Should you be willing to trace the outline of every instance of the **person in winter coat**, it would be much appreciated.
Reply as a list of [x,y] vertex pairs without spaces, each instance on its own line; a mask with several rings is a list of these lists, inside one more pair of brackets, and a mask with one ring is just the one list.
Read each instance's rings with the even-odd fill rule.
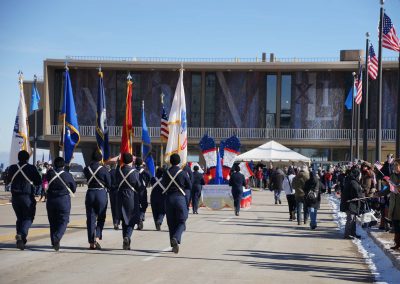
[[[295,191],[295,199],[296,203],[297,219],[298,225],[300,225],[302,221],[301,218],[302,213],[304,206],[304,186],[306,182],[309,178],[309,173],[308,168],[306,165],[302,165],[298,174],[294,177],[292,182],[292,186]],[[308,218],[308,211],[305,209],[303,214],[304,218],[303,220],[305,224],[306,223]]]
[[284,172],[278,166],[272,176],[270,188],[271,189],[275,192],[274,193],[275,204],[281,204],[280,194],[281,194],[283,183],[285,176]]
[[311,171],[309,180],[306,181],[304,187],[305,201],[305,205],[309,214],[310,218],[310,227],[313,231],[317,226],[317,212],[320,207],[321,197],[321,184],[319,178],[312,172]]
[[364,162],[361,166],[361,182],[360,182],[363,189],[363,192],[366,197],[372,197],[375,191],[374,184],[374,172],[373,172],[371,164],[367,162]]
[[363,190],[360,183],[361,173],[359,169],[354,166],[345,180],[344,192],[342,192],[340,209],[342,212],[346,212],[347,217],[346,221],[344,238],[347,239],[360,238],[360,236],[356,234],[356,217],[359,211],[359,201],[350,202],[348,201],[355,199],[363,197]]
[[283,189],[286,195],[287,200],[289,209],[289,221],[295,220],[295,208],[296,210],[295,192],[292,186],[292,182],[294,177],[295,177],[294,170],[293,168],[289,168],[286,176],[283,182]]
[[[391,249],[396,250],[400,250],[400,159],[396,159],[393,164],[393,169],[394,171],[390,177],[391,183],[395,185],[391,191],[389,185],[386,189],[376,194],[379,196],[384,196],[389,194],[389,203],[388,218],[392,221],[394,233],[394,246],[391,247]],[[389,183],[387,177],[385,183]]]

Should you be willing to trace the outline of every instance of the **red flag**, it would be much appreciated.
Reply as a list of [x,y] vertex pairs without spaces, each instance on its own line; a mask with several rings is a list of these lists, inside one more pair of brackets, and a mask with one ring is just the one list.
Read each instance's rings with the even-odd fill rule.
[[127,85],[127,93],[126,102],[125,119],[123,124],[122,135],[121,144],[120,149],[121,157],[122,159],[122,154],[128,152],[132,154],[132,145],[133,137],[132,114],[131,102],[132,98],[132,84],[131,80],[128,80]]

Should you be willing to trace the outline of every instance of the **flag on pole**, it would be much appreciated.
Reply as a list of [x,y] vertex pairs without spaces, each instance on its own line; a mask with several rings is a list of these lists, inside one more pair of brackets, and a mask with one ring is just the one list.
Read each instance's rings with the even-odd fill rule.
[[105,91],[103,81],[103,72],[100,70],[98,74],[99,75],[98,86],[97,106],[96,121],[96,134],[97,146],[99,151],[102,155],[105,162],[109,159],[109,139],[108,126],[106,112],[106,104]]
[[31,95],[30,112],[31,113],[39,108],[40,95],[37,89],[37,81],[36,76],[35,76],[32,87]]
[[362,66],[360,63],[360,66],[358,76],[356,80],[355,81],[356,91],[355,102],[357,105],[361,104],[362,100]]
[[145,162],[151,176],[152,177],[156,176],[155,175],[155,166],[154,161],[152,157],[151,152],[152,149],[150,136],[145,117],[144,107],[144,103],[143,101],[142,108],[142,151],[143,159]]
[[389,16],[385,13],[384,16],[382,30],[383,28],[382,43],[382,47],[392,50],[400,52],[400,42],[393,24]]
[[22,72],[19,72],[19,86],[20,92],[19,103],[16,116],[13,130],[12,137],[9,160],[9,165],[16,164],[18,161],[17,157],[19,151],[23,150],[27,151],[31,154],[31,150],[29,140],[29,133],[27,121],[27,112],[24,95],[23,84],[23,79]]
[[368,63],[368,74],[371,79],[374,80],[377,78],[378,70],[378,60],[373,47],[372,44],[371,44],[369,48]]
[[166,113],[163,101],[162,102],[162,108],[161,119],[160,136],[162,142],[164,143],[168,141],[169,132],[168,125],[168,117]]
[[345,101],[345,107],[349,110],[353,109],[352,108],[353,100],[353,94],[354,84],[352,88],[350,88],[349,92]]
[[73,153],[80,140],[80,135],[78,121],[75,106],[72,87],[68,68],[66,68],[64,75],[64,91],[63,104],[61,114],[62,124],[63,126],[61,140],[61,146],[63,146],[64,152],[64,159],[67,165],[69,164],[73,156]]
[[169,134],[166,149],[165,158],[165,162],[169,163],[170,156],[175,153],[179,154],[181,159],[181,166],[184,166],[187,162],[187,129],[186,110],[185,95],[183,83],[183,67],[180,70],[180,75],[174,97],[172,104],[168,122]]
[[131,104],[132,98],[132,82],[131,80],[132,78],[129,73],[128,77],[127,86],[126,106],[125,113],[125,117],[123,125],[122,134],[121,144],[120,149],[121,156],[122,158],[122,154],[128,152],[132,154],[132,145],[133,137],[132,114]]

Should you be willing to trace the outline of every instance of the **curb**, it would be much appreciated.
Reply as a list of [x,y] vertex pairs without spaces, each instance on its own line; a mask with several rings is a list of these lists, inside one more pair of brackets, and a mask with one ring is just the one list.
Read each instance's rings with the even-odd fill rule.
[[398,269],[400,272],[400,259],[397,258],[400,256],[400,254],[392,254],[393,250],[390,249],[385,247],[385,244],[380,241],[370,230],[366,230],[364,229],[368,235],[374,242],[374,243],[380,247],[385,254],[391,261],[394,267]]

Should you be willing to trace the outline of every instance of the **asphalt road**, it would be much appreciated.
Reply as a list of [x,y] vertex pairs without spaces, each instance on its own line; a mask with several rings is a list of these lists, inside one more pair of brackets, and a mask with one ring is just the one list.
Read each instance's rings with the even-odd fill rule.
[[132,251],[122,251],[122,232],[113,230],[109,211],[103,236],[102,251],[89,251],[85,226],[84,189],[80,187],[77,197],[73,199],[70,225],[61,243],[60,252],[54,252],[50,245],[48,223],[44,203],[38,204],[37,216],[31,229],[26,250],[21,252],[15,248],[15,218],[11,205],[0,205],[0,283],[134,283],[322,283],[372,282],[373,278],[361,255],[351,241],[343,239],[332,220],[331,211],[325,199],[319,212],[319,227],[312,232],[306,224],[298,226],[296,222],[288,221],[286,200],[282,205],[273,205],[273,195],[269,192],[254,192],[252,209],[242,211],[237,218],[232,210],[211,211],[201,207],[197,216],[190,213],[179,254],[172,254],[165,220],[161,232],[155,231],[151,213],[147,213],[143,231],[134,230]]

